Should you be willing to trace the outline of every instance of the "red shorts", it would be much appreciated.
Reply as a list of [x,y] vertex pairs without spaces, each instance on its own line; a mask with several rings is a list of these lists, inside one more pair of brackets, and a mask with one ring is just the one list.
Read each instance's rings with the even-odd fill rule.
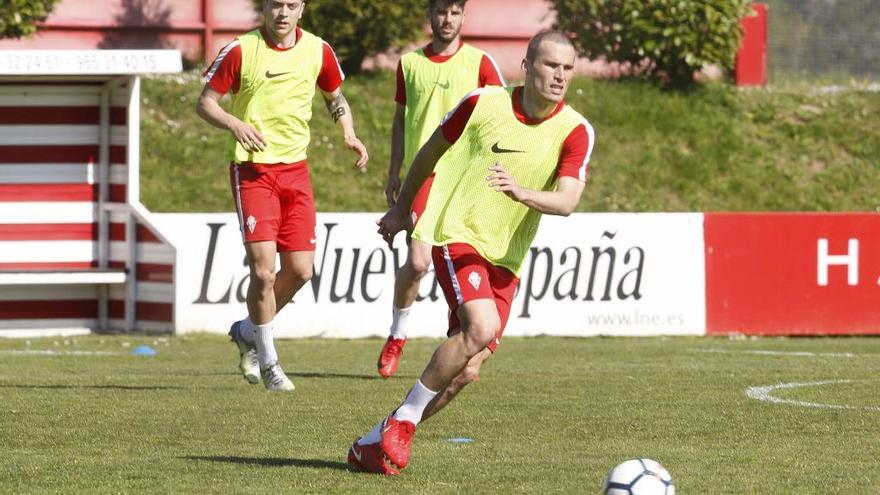
[[418,191],[414,198],[411,210],[411,215],[413,227],[415,226],[418,220],[424,212],[435,175],[431,174],[425,181]]
[[316,239],[316,217],[313,192],[306,160],[297,163],[270,165],[245,163],[239,164],[230,164],[230,180],[244,242],[275,241],[279,252],[300,251],[314,251]]
[[449,335],[461,327],[456,311],[465,302],[477,299],[487,298],[495,301],[501,325],[496,337],[487,347],[492,353],[497,348],[509,317],[512,302],[519,280],[512,272],[505,268],[494,265],[485,259],[470,245],[459,243],[455,243],[444,246],[433,246],[432,257],[438,282],[442,288],[450,309],[449,322]]

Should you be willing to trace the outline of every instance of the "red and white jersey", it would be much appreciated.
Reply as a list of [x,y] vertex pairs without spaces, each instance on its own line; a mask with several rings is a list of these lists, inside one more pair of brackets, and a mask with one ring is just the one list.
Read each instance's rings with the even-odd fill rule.
[[[492,57],[488,53],[484,53],[479,66],[477,85],[474,87],[483,87],[491,85],[505,86],[506,84],[498,66]],[[396,73],[396,92],[394,100],[401,105],[406,105],[407,101],[406,87],[402,64],[398,62]],[[464,44],[460,42],[459,46],[455,53],[448,55],[439,55],[434,52],[430,43],[422,49],[424,53],[431,62],[442,64],[455,56]]]
[[[558,162],[557,177],[572,177],[585,182],[588,174],[590,156],[594,139],[592,127],[582,124],[574,128],[563,143]],[[471,116],[481,95],[481,90],[476,90],[464,98],[457,107],[447,114],[440,127],[444,137],[449,143],[455,143],[461,135]],[[555,109],[545,118],[538,120],[529,118],[522,107],[522,87],[518,87],[513,90],[512,99],[512,111],[517,120],[527,125],[535,125],[550,119],[561,111],[566,105],[564,101],[558,103]]]
[[[214,61],[204,73],[204,81],[215,91],[221,94],[238,92],[241,79],[242,53],[239,41],[235,39],[222,49]],[[345,77],[340,66],[334,51],[328,43],[323,42],[323,51],[322,66],[317,79],[317,86],[324,92],[332,92],[339,88]],[[289,50],[293,48],[281,48],[271,44],[265,32],[261,30],[263,38],[268,46],[277,51]],[[296,41],[298,42],[302,36],[302,30],[297,26],[296,31]]]

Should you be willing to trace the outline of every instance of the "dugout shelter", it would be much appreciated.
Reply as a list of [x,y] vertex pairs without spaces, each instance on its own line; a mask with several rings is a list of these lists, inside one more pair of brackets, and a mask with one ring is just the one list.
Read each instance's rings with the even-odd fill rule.
[[64,335],[100,331],[124,331],[173,332],[175,248],[152,226],[149,212],[139,202],[140,114],[140,75],[181,72],[181,56],[178,50],[0,50],[0,336]]

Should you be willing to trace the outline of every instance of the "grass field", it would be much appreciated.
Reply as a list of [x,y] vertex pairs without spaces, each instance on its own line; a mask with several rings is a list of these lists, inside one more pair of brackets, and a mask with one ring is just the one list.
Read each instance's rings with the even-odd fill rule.
[[[270,394],[237,376],[235,348],[220,336],[197,335],[171,338],[102,336],[0,341],[0,493],[600,493],[604,473],[616,463],[630,457],[652,457],[667,465],[683,494],[819,494],[880,493],[880,338],[751,339],[691,338],[507,338],[478,381],[441,414],[419,427],[410,466],[396,479],[350,471],[345,462],[346,447],[394,406],[418,376],[438,340],[412,340],[397,376],[384,382],[375,375],[374,363],[380,340],[280,340],[279,351],[298,389],[291,395]],[[747,397],[748,387],[817,383],[824,384],[759,391],[794,403],[775,403]],[[131,349],[146,344],[159,351],[155,357],[134,356]],[[454,437],[473,438],[472,443],[450,443]]]

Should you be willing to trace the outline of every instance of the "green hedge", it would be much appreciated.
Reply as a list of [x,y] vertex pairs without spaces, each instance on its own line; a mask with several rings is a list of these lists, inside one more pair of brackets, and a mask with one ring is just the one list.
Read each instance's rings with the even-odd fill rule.
[[[423,37],[426,20],[426,0],[312,0],[307,2],[301,23],[301,27],[323,38],[334,48],[344,71],[348,74],[360,72],[362,62],[368,56],[386,51],[390,48],[402,47]],[[263,0],[252,0],[256,11],[262,12]]]
[[17,38],[33,34],[37,29],[35,23],[45,20],[48,16],[57,0],[3,0],[0,4],[0,38]]
[[645,67],[645,73],[653,80],[676,87],[692,86],[694,74],[709,65],[714,65],[727,69],[733,68],[742,35],[740,20],[750,9],[746,0],[551,0],[558,15],[556,28],[576,34],[576,43],[586,56],[592,59],[604,58],[610,61],[628,63],[635,67]]

